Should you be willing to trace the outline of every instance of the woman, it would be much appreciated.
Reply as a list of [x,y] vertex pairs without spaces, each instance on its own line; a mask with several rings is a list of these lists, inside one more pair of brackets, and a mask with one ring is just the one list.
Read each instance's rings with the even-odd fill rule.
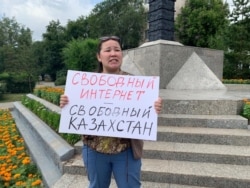
[[[141,159],[143,147],[143,141],[141,140],[122,138],[95,136],[89,136],[85,135],[83,138],[83,158],[84,164],[87,170],[88,176],[90,183],[89,188],[108,188],[111,181],[111,175],[113,174],[118,188],[139,188],[141,184],[140,180],[141,164]],[[115,74],[128,75],[130,74],[121,70],[122,58],[123,58],[121,46],[119,37],[114,36],[101,37],[98,47],[97,58],[99,62],[98,73]],[[162,101],[160,97],[154,104],[156,113],[160,113],[162,106]],[[68,102],[68,98],[66,95],[62,95],[60,99],[60,108],[64,107]]]

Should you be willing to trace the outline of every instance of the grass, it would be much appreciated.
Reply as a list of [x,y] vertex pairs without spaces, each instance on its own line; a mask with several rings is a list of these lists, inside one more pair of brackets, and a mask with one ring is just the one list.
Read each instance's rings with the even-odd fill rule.
[[3,94],[0,99],[0,103],[11,102],[17,101],[21,101],[23,95],[27,95],[25,93],[11,94],[13,93],[9,94]]

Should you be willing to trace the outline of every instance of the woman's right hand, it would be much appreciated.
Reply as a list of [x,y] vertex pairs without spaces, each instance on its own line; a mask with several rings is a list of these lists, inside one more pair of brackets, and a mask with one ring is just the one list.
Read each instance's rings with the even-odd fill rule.
[[60,107],[63,108],[64,106],[68,104],[69,100],[68,101],[68,96],[66,95],[61,95],[60,98]]

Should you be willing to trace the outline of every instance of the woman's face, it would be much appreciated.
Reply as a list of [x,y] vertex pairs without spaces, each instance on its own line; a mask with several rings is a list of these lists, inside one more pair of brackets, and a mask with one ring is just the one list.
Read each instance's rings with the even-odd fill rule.
[[110,39],[102,43],[100,52],[97,56],[98,61],[102,63],[103,65],[103,73],[117,73],[121,70],[120,69],[122,62],[122,51],[120,46],[118,42],[114,40]]

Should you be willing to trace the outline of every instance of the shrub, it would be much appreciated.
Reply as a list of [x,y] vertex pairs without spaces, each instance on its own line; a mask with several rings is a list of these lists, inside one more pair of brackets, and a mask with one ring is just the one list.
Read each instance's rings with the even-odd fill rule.
[[41,87],[39,88],[35,88],[33,93],[37,96],[37,97],[42,98],[54,104],[59,105],[60,100],[60,96],[64,93],[64,89],[59,87]]
[[3,94],[7,92],[6,81],[9,76],[8,73],[4,72],[5,73],[1,73],[0,76],[0,99],[2,99],[3,95]]
[[221,81],[225,84],[250,84],[250,80],[248,79],[224,79]]
[[2,99],[4,93],[6,93],[6,83],[4,82],[0,82],[0,99]]
[[95,70],[97,66],[96,55],[97,50],[98,40],[87,38],[89,39],[79,39],[70,41],[67,45],[63,50],[62,53],[64,62],[67,68],[67,69],[74,70],[87,71],[91,71]]
[[245,99],[243,100],[244,102],[242,116],[250,120],[250,103],[249,99]]
[[32,111],[34,113],[49,126],[70,144],[74,145],[77,142],[81,139],[81,135],[62,133],[58,133],[60,121],[60,114],[57,113],[52,111],[47,108],[41,103],[37,101],[26,96],[24,96],[22,100],[22,104]]
[[36,79],[33,78],[29,75],[23,73],[17,74],[7,73],[3,73],[1,77],[0,75],[1,80],[5,82],[6,84],[6,91],[12,93],[27,93],[32,92],[34,88],[36,83]]
[[56,87],[57,86],[61,85],[65,85],[66,83],[66,76],[62,76],[62,77],[57,78],[55,82]]

